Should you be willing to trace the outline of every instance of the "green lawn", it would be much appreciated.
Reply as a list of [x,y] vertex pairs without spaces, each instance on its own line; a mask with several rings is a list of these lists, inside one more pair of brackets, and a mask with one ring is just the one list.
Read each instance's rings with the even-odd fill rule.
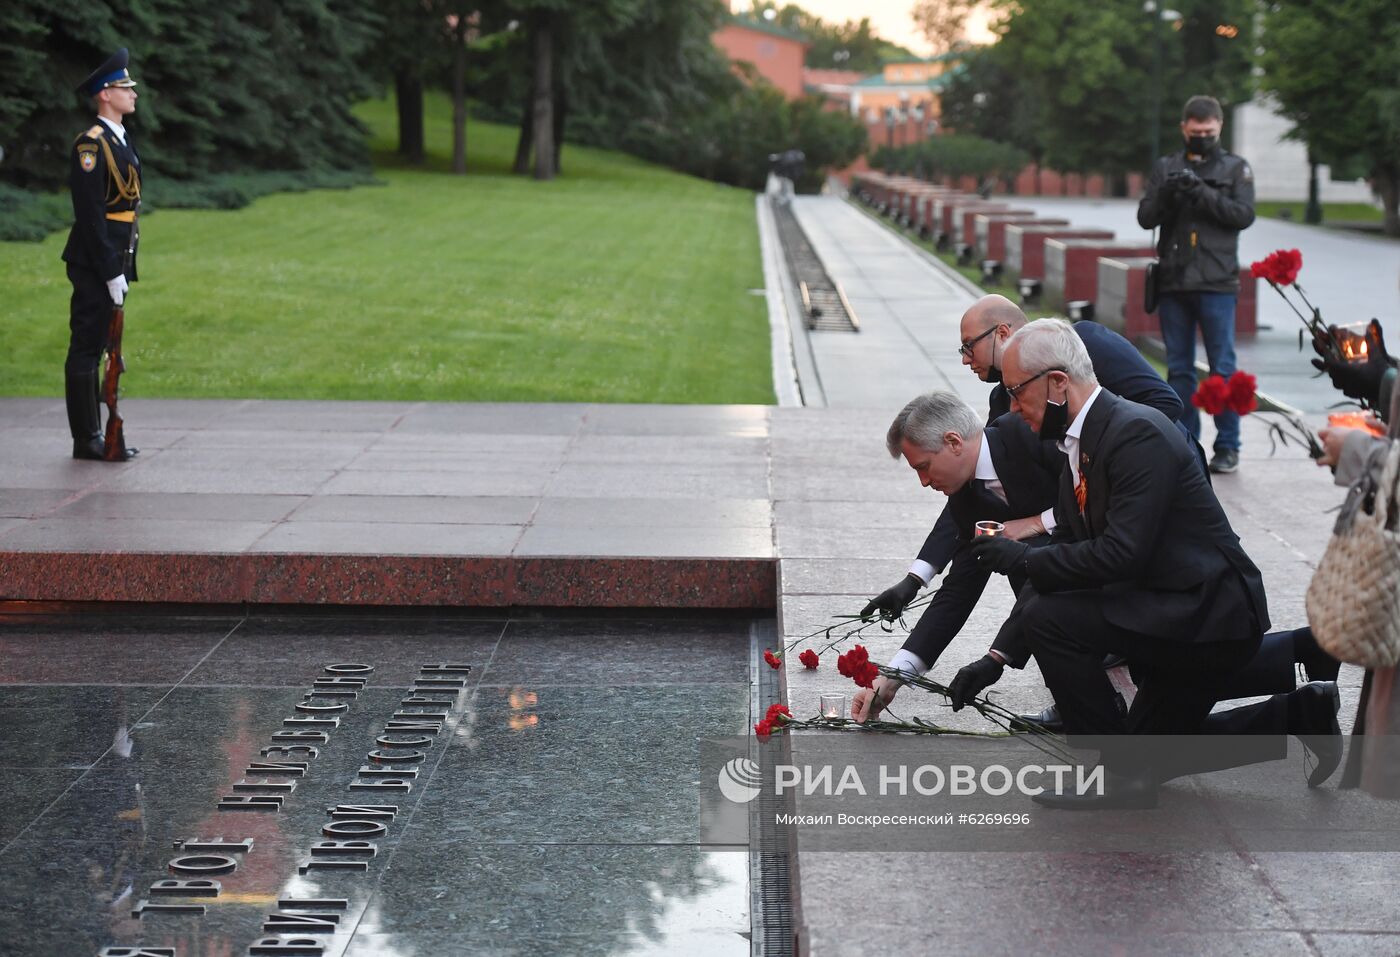
[[[749,291],[763,285],[752,194],[687,177],[605,150],[566,148],[561,179],[543,184],[507,173],[515,131],[474,121],[468,126],[470,176],[445,173],[450,143],[447,103],[437,98],[429,102],[428,143],[433,156],[428,171],[404,169],[392,158],[393,103],[365,103],[359,113],[372,127],[380,187],[269,196],[239,211],[162,210],[142,222],[141,278],[128,302],[123,387],[128,396],[700,403],[768,403],[773,400],[765,303]],[[59,258],[66,235],[56,233],[40,244],[0,243],[0,395],[59,395],[67,340],[68,284]]]
[[[1378,224],[1383,222],[1383,211],[1373,205],[1364,203],[1323,203],[1323,225],[1338,224],[1373,223]],[[1256,214],[1260,216],[1290,219],[1295,222],[1303,223],[1306,209],[1306,201],[1260,201],[1255,204]]]

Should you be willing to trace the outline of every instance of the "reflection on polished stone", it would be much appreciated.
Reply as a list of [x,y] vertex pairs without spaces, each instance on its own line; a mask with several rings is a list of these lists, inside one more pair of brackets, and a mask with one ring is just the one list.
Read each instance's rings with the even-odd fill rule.
[[747,726],[748,686],[739,684],[636,687],[550,686],[481,687],[471,736],[460,738],[446,753],[410,826],[414,840],[452,842],[695,842],[699,832],[696,775],[699,762],[697,738],[743,734]]
[[[0,679],[0,807],[0,940],[7,957],[96,954],[105,946],[174,946],[182,957],[244,955],[254,940],[298,925],[273,914],[318,912],[279,901],[344,899],[314,936],[335,954],[740,954],[748,951],[748,854],[698,846],[697,738],[744,732],[748,721],[747,620],[655,619],[526,620],[503,641],[511,623],[470,618],[84,619],[18,616],[0,621],[13,662]],[[276,735],[320,732],[314,751],[265,755]],[[328,663],[359,661],[376,666],[363,687],[323,670]],[[272,796],[281,800],[277,810],[220,810],[220,802]],[[181,896],[174,880],[217,880],[217,895]],[[296,709],[318,678],[341,678],[311,702],[344,710]],[[401,778],[407,790],[383,792],[350,788]],[[470,663],[471,674],[420,670],[431,663]],[[204,914],[156,912],[160,904],[204,907]]]
[[507,628],[484,681],[494,684],[582,684],[603,685],[726,682],[747,682],[749,629],[747,620],[699,618],[655,619],[575,619],[513,620]]
[[259,618],[249,620],[232,633],[187,679],[186,684],[297,686],[311,683],[324,665],[333,661],[375,663],[371,685],[378,687],[411,685],[421,663],[460,661],[474,664],[472,679],[478,681],[505,627],[505,620],[473,619],[456,620],[387,618],[359,615],[352,617],[316,618]]
[[469,847],[412,843],[401,847],[379,893],[363,916],[350,954],[419,953],[464,954],[703,954],[713,957],[748,954],[747,855],[688,846],[627,846],[473,845]]
[[219,641],[239,624],[236,618],[157,618],[145,616],[106,618],[67,617],[55,620],[28,615],[0,615],[0,660],[5,663],[2,683],[113,684],[172,684],[181,680]]
[[90,766],[110,750],[118,753],[131,750],[133,728],[170,687],[67,685],[0,685],[0,767],[27,768],[80,768]]

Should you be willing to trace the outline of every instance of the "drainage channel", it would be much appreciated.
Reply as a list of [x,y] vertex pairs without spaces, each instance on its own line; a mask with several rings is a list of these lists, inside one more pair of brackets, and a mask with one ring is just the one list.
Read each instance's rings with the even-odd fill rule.
[[805,323],[808,330],[823,332],[860,332],[859,320],[840,285],[830,276],[788,203],[776,202],[773,207],[779,237],[790,272],[801,296]]
[[[797,953],[793,893],[796,850],[792,840],[793,828],[775,825],[778,814],[792,812],[790,796],[779,797],[772,789],[764,788],[749,807],[751,913],[753,932],[751,954],[755,957],[789,957]],[[763,649],[777,647],[776,629],[772,621],[754,623],[751,633],[751,670],[756,675],[752,692],[752,713],[756,720],[771,704],[783,701],[780,671],[767,667],[762,657]],[[761,780],[773,781],[772,765],[787,760],[790,752],[787,735],[774,735],[767,746],[760,747],[756,736],[751,736],[750,758],[759,766]]]

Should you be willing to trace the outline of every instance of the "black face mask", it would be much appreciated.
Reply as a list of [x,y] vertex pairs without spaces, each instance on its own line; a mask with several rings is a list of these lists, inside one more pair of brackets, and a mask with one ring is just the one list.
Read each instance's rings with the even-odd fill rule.
[[1215,148],[1219,142],[1219,138],[1215,136],[1195,135],[1187,138],[1187,144],[1186,151],[1191,154],[1203,156]]
[[1001,383],[1003,379],[1002,371],[997,364],[996,347],[996,337],[994,333],[993,339],[992,352],[992,360],[987,372],[986,381],[994,384]]
[[1041,440],[1050,441],[1059,441],[1064,439],[1070,424],[1067,398],[1059,403],[1052,402],[1049,398],[1049,387],[1047,383],[1047,402],[1038,434]]

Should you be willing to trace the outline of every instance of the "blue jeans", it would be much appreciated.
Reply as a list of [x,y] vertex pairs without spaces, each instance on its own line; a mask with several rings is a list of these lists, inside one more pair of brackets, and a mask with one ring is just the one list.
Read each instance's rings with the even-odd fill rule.
[[[1162,295],[1159,306],[1160,325],[1167,356],[1168,382],[1181,399],[1185,410],[1181,420],[1193,437],[1199,439],[1200,433],[1199,411],[1190,401],[1196,389],[1195,352],[1196,332],[1198,325],[1204,345],[1210,372],[1227,378],[1237,369],[1234,345],[1236,295],[1228,293],[1178,292]],[[1214,417],[1217,430],[1214,450],[1238,450],[1240,446],[1239,415],[1228,411]]]

